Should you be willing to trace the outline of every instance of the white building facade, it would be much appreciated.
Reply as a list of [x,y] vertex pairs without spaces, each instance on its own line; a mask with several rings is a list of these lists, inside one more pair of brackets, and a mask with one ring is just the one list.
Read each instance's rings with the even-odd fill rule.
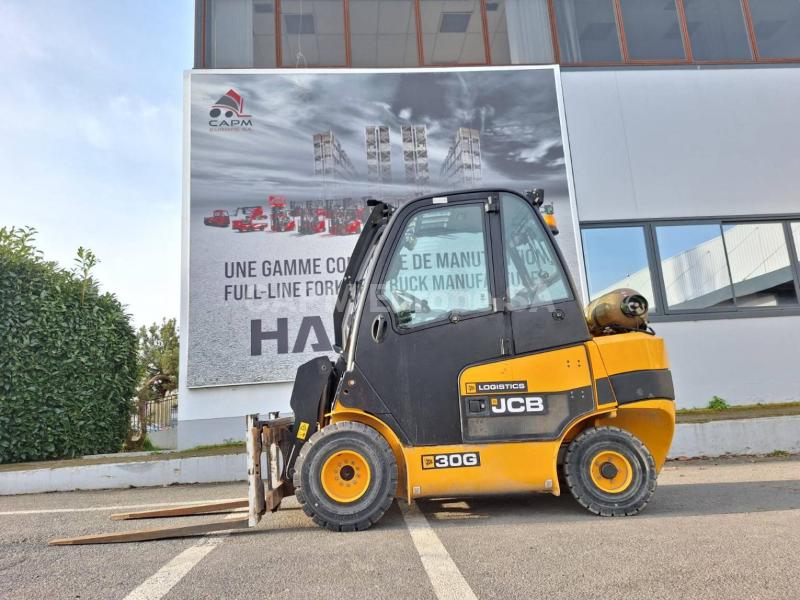
[[[574,237],[580,272],[571,273],[587,300],[620,285],[635,287],[651,300],[653,329],[667,340],[679,408],[705,406],[714,395],[734,404],[787,402],[800,399],[800,160],[800,4],[791,0],[728,1],[716,0],[316,0],[197,0],[196,69],[284,68],[409,68],[523,64],[557,65],[579,235]],[[192,388],[181,384],[179,447],[242,438],[243,414],[287,409],[292,382]],[[401,132],[407,174],[424,187],[429,168],[423,123]],[[187,360],[188,273],[183,269],[182,360]]]

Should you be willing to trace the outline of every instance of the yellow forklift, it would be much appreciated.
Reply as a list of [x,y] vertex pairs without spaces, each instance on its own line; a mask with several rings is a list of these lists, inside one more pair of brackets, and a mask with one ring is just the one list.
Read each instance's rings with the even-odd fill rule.
[[398,209],[374,200],[343,279],[333,319],[337,360],[321,356],[299,367],[291,399],[292,418],[247,416],[249,497],[238,501],[115,515],[123,519],[194,514],[248,507],[247,515],[200,525],[54,540],[58,544],[119,542],[181,536],[256,524],[268,510],[277,510],[283,497],[295,494],[305,513],[321,526],[337,531],[363,530],[378,522],[394,499],[473,497],[483,495],[541,492],[559,495],[565,488],[587,510],[601,516],[637,515],[652,497],[674,433],[674,390],[663,341],[647,326],[647,300],[631,289],[615,289],[584,309],[555,240],[552,210],[542,215],[543,192],[480,189],[419,198]]

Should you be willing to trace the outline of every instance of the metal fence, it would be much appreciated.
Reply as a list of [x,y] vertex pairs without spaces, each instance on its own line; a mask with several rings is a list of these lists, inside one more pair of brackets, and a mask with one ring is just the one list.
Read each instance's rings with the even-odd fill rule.
[[[146,402],[143,413],[146,424],[146,432],[160,431],[176,427],[178,416],[178,395],[171,395],[159,400],[151,401]],[[139,430],[140,424],[140,416],[138,411],[132,416],[131,427],[133,431]]]

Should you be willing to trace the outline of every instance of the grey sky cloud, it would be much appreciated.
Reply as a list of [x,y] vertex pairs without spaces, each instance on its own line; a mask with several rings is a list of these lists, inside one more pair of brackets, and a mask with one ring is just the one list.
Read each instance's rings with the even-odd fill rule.
[[[414,191],[405,186],[400,131],[402,124],[426,124],[432,188],[440,190],[453,185],[438,180],[439,171],[458,128],[467,127],[481,131],[482,185],[526,188],[536,185],[559,197],[566,195],[566,179],[553,71],[533,70],[496,71],[278,74],[272,76],[213,74],[194,75],[192,79],[192,204],[198,211],[264,201],[269,194],[284,194],[291,200],[317,199],[321,190],[313,175],[313,134],[331,129],[354,164],[357,179],[348,190],[355,198],[370,191],[366,176],[365,125],[388,125],[391,133],[393,187],[387,188],[396,195],[411,195]],[[252,131],[213,133],[208,126],[208,109],[231,87],[244,96],[244,111],[252,116]]]

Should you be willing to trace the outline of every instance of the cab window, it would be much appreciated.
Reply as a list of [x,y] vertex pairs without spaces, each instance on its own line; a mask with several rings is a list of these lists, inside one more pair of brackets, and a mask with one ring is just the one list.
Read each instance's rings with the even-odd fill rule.
[[491,309],[491,297],[486,255],[486,241],[483,204],[467,204],[423,210],[417,213],[407,222],[390,261],[388,271],[380,290],[381,297],[388,303],[400,328],[410,328],[438,320],[452,319]]
[[530,204],[518,196],[510,194],[501,194],[501,208],[508,295],[508,305],[512,310],[549,304],[569,299],[570,293],[566,278],[550,239]]

